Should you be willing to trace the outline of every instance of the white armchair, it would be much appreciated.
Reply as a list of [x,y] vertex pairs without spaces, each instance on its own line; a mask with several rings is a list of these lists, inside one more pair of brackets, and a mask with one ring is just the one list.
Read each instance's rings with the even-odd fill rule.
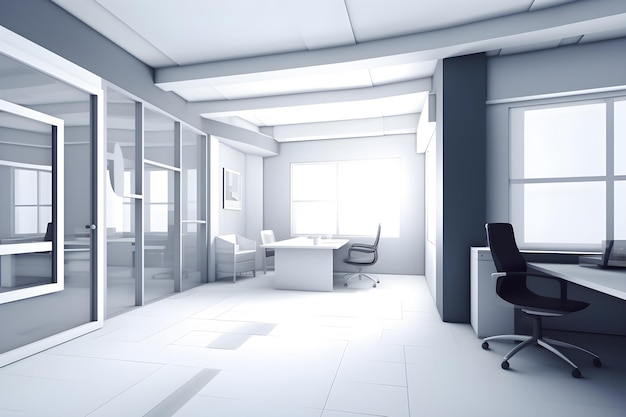
[[255,266],[256,264],[256,241],[234,234],[218,236],[215,239],[216,267],[216,280],[226,276],[232,276],[235,283],[237,275],[246,272],[252,272],[252,276],[256,276]]

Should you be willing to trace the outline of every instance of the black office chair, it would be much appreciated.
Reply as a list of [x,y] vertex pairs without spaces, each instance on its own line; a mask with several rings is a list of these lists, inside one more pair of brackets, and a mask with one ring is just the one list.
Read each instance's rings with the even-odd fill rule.
[[374,243],[372,244],[355,243],[350,246],[348,250],[348,258],[344,259],[345,263],[357,266],[358,272],[346,275],[344,278],[344,286],[347,287],[349,281],[355,278],[361,279],[366,278],[373,281],[373,287],[376,287],[376,284],[380,282],[380,280],[362,272],[363,267],[374,265],[378,259],[378,253],[377,249],[381,232],[381,224],[379,224],[377,234]]
[[[496,286],[496,291],[499,297],[519,308],[533,319],[533,332],[532,336],[524,335],[498,335],[485,338],[482,345],[483,349],[488,349],[490,341],[497,340],[522,341],[505,355],[501,364],[503,369],[509,369],[509,359],[527,346],[538,345],[548,350],[569,364],[573,367],[572,376],[580,379],[581,373],[577,365],[558,350],[554,346],[576,349],[593,356],[593,364],[597,367],[601,367],[601,361],[597,355],[581,347],[572,344],[543,337],[541,318],[562,316],[571,313],[582,310],[587,307],[588,303],[567,298],[567,282],[557,277],[537,272],[527,272],[527,264],[516,243],[513,228],[509,223],[488,223],[486,227],[488,243],[497,272],[491,275],[497,277]],[[560,285],[560,297],[556,298],[539,295],[531,290],[527,285],[527,280],[530,276],[543,278],[557,281]]]

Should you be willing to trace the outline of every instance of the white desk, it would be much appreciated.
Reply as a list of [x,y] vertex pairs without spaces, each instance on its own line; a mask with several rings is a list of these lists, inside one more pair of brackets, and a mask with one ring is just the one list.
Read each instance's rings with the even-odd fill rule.
[[314,239],[301,237],[276,242],[260,246],[264,248],[275,249],[275,272],[274,285],[276,289],[323,291],[333,291],[333,251],[340,248],[348,243],[349,239],[320,239],[318,244],[314,244]]
[[557,264],[535,263],[529,263],[528,266],[534,270],[556,276],[565,280],[621,299],[626,301],[626,269],[603,269],[591,266],[581,266],[577,264]]

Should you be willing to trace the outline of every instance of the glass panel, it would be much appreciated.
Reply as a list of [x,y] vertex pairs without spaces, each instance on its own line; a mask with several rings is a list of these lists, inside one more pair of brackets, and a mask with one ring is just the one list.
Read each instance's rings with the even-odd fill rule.
[[175,243],[177,238],[174,227],[174,172],[150,165],[145,163],[145,187],[147,191],[144,197],[145,232],[144,237],[144,247],[145,301],[147,302],[174,292],[174,277],[173,268],[175,267],[174,256]]
[[614,113],[614,159],[615,168],[614,170],[616,175],[626,175],[626,100],[624,100],[615,102]]
[[0,287],[0,292],[4,292],[19,289],[52,283],[52,252],[43,252],[39,253],[34,252],[11,255],[4,255],[0,261],[2,265],[2,284]]
[[196,230],[183,233],[182,238],[182,289],[185,290],[197,286],[206,281],[205,275],[206,273],[206,257],[202,255],[206,253],[205,234],[205,224],[195,224]]
[[[525,111],[524,118],[523,156],[524,160],[522,178],[556,178],[605,175],[606,167],[605,158],[606,122],[605,103],[588,104],[553,108],[545,108]],[[513,178],[520,178],[520,173],[513,172]]]
[[144,112],[145,117],[144,130],[144,158],[153,161],[170,166],[175,166],[175,133],[174,135],[175,123],[171,118],[146,108]]
[[335,200],[337,192],[336,188],[337,180],[336,163],[323,164],[293,164],[291,168],[292,182],[291,190],[292,200],[296,201],[309,200]]
[[336,204],[333,202],[294,202],[292,205],[292,233],[295,235],[329,235],[336,234]]
[[399,159],[381,159],[379,160],[371,160],[344,162],[338,163],[338,234],[346,236],[371,236],[376,234],[378,224],[383,223],[384,236],[398,236],[401,198],[403,194],[401,185],[400,164]]
[[39,208],[38,228],[38,232],[45,234],[47,229],[48,223],[52,222],[52,206],[43,206]]
[[107,143],[107,197],[114,193],[120,196],[136,195],[134,179],[135,175],[135,102],[113,90],[107,90],[107,111],[106,115]]
[[35,234],[38,230],[37,226],[38,224],[38,220],[37,207],[15,207],[15,234]]
[[43,205],[52,205],[52,176],[51,172],[39,171],[38,174],[39,181],[38,186],[39,199],[38,204]]
[[614,194],[614,239],[626,240],[626,181],[619,181],[615,183]]
[[591,246],[598,245],[605,236],[606,219],[605,200],[605,182],[578,182],[576,183],[554,183],[515,185],[511,185],[511,218],[515,227],[519,245],[529,247],[533,245],[546,246],[545,244],[566,245],[582,245]]
[[207,281],[206,276],[207,263],[206,256],[201,255],[207,253],[205,216],[203,203],[206,188],[205,175],[206,160],[205,151],[205,137],[183,127],[182,146],[182,249],[182,289],[186,290]]
[[[90,99],[86,94],[83,99],[73,104],[76,108],[77,115],[72,115],[72,127],[66,128],[65,133],[65,216],[65,267],[66,289],[73,294],[70,300],[65,301],[77,304],[68,310],[77,316],[74,320],[92,321],[91,312],[92,294],[95,290],[91,267],[91,257],[96,255],[91,253],[91,230],[85,226],[92,224],[92,162],[91,157],[92,145],[88,132],[90,124]],[[66,109],[59,109],[64,113]]]
[[[21,230],[26,227],[37,236],[22,236],[18,239],[30,239],[29,245],[43,245],[52,248],[52,243],[43,241],[47,223],[52,220],[52,191],[51,168],[64,173],[65,183],[59,185],[59,191],[65,191],[65,213],[56,213],[64,217],[66,246],[64,252],[64,290],[35,297],[22,299],[0,305],[0,317],[11,319],[0,321],[0,354],[52,336],[92,321],[92,300],[94,296],[90,269],[91,249],[85,225],[90,223],[91,205],[91,159],[89,135],[90,127],[90,97],[87,93],[0,54],[3,83],[12,87],[0,89],[0,99],[45,113],[65,121],[64,138],[65,166],[52,167],[51,128],[47,123],[35,125],[31,123],[5,124],[14,122],[9,118],[1,117],[0,138],[10,137],[10,140],[0,140],[0,160],[13,162],[13,168],[0,163],[0,189],[11,190],[16,186],[10,180],[22,181],[10,173],[10,169],[27,170],[28,184],[26,189],[20,185],[18,194],[6,193],[17,197],[0,200],[0,213],[10,213],[6,216],[0,215],[0,245],[16,238],[15,224]],[[0,258],[2,266],[1,280],[6,283],[5,268],[9,265],[13,271],[9,275],[17,287],[51,283],[53,251],[37,251]],[[23,215],[28,210],[28,227]],[[12,209],[9,205],[14,203],[18,205]],[[11,220],[14,213],[19,219]],[[72,109],[70,114],[67,110],[69,104]]]
[[107,249],[107,281],[106,318],[126,311],[135,306],[135,216],[135,205],[141,201],[130,197],[136,195],[135,178],[136,137],[135,132],[135,102],[110,88],[106,94],[107,100],[106,126],[107,130],[107,175],[105,179],[106,197]]
[[[38,204],[37,195],[38,185],[37,178],[38,172],[34,169],[30,170],[22,169],[15,169],[14,173],[15,177],[15,205],[32,205],[36,206]],[[49,139],[48,142],[48,146],[50,146]]]

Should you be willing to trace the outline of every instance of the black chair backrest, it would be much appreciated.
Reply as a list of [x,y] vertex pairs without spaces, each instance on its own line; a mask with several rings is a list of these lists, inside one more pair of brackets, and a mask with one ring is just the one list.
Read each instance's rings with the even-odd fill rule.
[[44,241],[52,241],[53,239],[53,225],[50,221],[47,225],[47,227],[46,232],[44,237]]
[[517,246],[512,225],[508,223],[489,223],[485,225],[487,234],[487,240],[492,256],[495,265],[498,272],[527,272],[527,267],[526,260],[520,252]]

